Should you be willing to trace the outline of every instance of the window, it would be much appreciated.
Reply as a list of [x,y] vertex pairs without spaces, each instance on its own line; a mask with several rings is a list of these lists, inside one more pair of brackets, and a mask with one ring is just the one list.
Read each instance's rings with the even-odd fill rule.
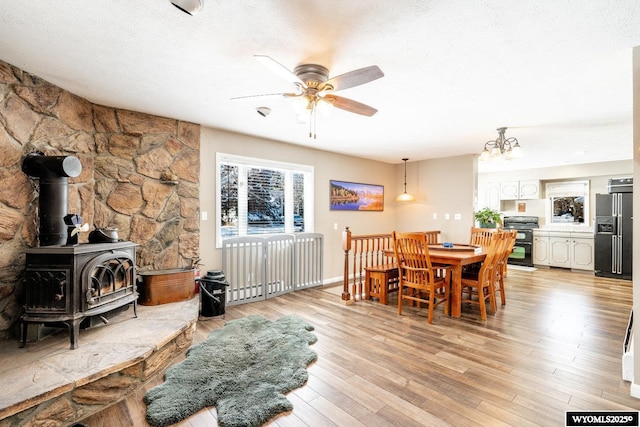
[[554,224],[588,225],[589,221],[589,181],[567,181],[563,182],[546,183],[546,194],[549,200],[549,208],[548,212],[547,223]]
[[216,159],[217,177],[217,246],[220,247],[223,239],[240,236],[257,235],[267,235],[298,232],[313,232],[313,167],[218,153]]

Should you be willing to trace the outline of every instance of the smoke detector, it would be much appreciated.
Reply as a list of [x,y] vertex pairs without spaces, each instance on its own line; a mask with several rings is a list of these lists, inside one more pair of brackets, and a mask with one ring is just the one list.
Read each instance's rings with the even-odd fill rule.
[[193,15],[198,12],[203,8],[203,0],[170,0],[173,5],[182,11],[190,15]]
[[259,107],[255,109],[259,115],[263,117],[267,117],[271,112],[271,109],[267,107]]

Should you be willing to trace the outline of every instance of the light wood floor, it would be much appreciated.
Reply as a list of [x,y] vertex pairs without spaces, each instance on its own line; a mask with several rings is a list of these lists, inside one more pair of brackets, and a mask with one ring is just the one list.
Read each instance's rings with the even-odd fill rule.
[[[309,366],[309,383],[287,395],[294,405],[294,411],[275,418],[269,426],[477,426],[563,426],[566,410],[640,410],[640,400],[629,397],[629,384],[621,379],[621,356],[625,330],[632,303],[632,290],[630,281],[596,278],[590,274],[569,272],[561,269],[541,269],[531,272],[510,269],[506,287],[508,303],[481,323],[476,307],[464,304],[462,319],[445,318],[439,306],[432,325],[426,322],[426,309],[404,308],[402,316],[398,316],[395,295],[387,307],[373,301],[362,301],[347,307],[340,299],[341,287],[326,287],[300,291],[263,302],[227,307],[226,321],[250,314],[260,314],[272,319],[289,314],[297,315],[314,325],[318,341],[313,347],[318,354],[318,361]],[[90,427],[145,426],[145,405],[141,402],[146,390],[163,381],[157,377],[144,389],[109,409],[82,421]],[[215,407],[201,412],[178,425],[187,427],[216,426]],[[194,342],[204,339],[210,331],[223,325],[223,320],[200,321]]]

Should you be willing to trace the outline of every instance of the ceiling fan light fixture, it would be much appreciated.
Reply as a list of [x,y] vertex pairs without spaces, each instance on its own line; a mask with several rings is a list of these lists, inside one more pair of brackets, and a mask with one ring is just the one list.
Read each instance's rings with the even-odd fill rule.
[[321,97],[318,97],[318,99],[316,103],[316,107],[318,112],[321,116],[326,117],[330,115],[333,110],[334,107],[332,102]]
[[305,95],[299,95],[301,96],[292,97],[292,102],[291,104],[294,111],[299,115],[304,114],[308,114],[310,109],[309,101]]
[[[324,66],[317,64],[300,64],[292,71],[273,59],[265,55],[253,55],[256,59],[276,74],[294,85],[295,91],[291,92],[235,97],[231,100],[247,99],[257,96],[272,96],[288,98],[294,101],[293,107],[297,114],[298,121],[309,122],[309,137],[316,140],[316,118],[318,114],[322,116],[327,115],[334,107],[352,113],[370,117],[376,113],[377,109],[354,100],[335,95],[327,92],[339,91],[371,82],[385,76],[379,67],[374,65],[350,71],[329,79],[329,70]],[[192,0],[171,0],[175,1],[194,1]],[[301,117],[303,112],[309,117]]]
[[171,3],[177,8],[187,14],[192,16],[198,12],[203,8],[203,0],[171,0]]
[[304,111],[297,114],[296,117],[297,122],[303,124],[308,124],[310,121],[310,114],[308,111]]

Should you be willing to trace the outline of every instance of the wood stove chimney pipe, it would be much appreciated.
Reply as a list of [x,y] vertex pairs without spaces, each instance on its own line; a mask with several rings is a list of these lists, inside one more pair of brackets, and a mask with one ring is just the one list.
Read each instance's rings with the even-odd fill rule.
[[78,158],[71,156],[46,156],[41,152],[33,152],[26,155],[22,163],[22,171],[31,178],[39,180],[39,214],[40,218],[39,233],[40,246],[61,245],[65,244],[67,240],[67,226],[63,219],[67,215],[68,193],[68,177],[78,177],[82,170],[82,166]]

